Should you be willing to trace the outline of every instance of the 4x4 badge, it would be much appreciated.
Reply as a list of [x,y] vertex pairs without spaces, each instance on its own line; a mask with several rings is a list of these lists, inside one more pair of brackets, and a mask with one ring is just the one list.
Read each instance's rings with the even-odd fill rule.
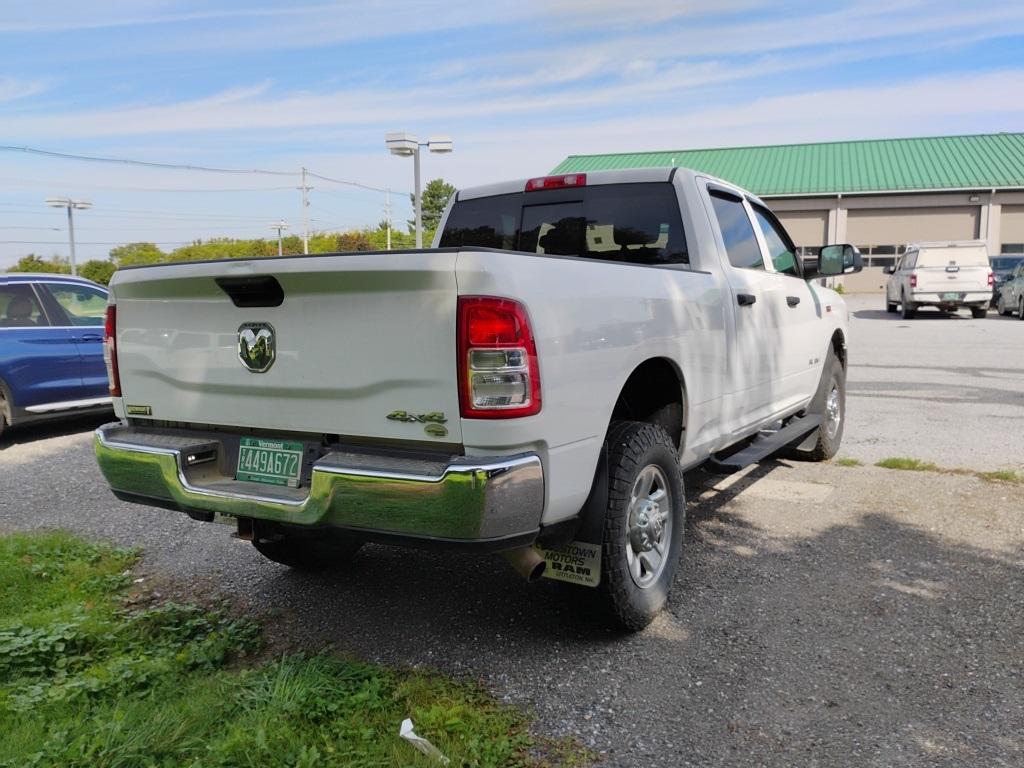
[[410,413],[402,410],[397,410],[388,414],[386,418],[389,420],[410,423],[426,423],[445,424],[447,420],[443,412],[432,412],[421,414]]

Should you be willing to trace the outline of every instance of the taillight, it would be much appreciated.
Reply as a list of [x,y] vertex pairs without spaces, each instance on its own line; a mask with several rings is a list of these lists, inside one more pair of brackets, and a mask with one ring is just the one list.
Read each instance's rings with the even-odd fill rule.
[[990,271],[987,278],[987,283],[989,287],[993,287],[994,285],[994,273]]
[[528,180],[525,187],[525,192],[572,187],[586,186],[586,174],[567,174],[562,175],[532,178]]
[[110,396],[115,397],[121,396],[117,359],[116,342],[116,306],[108,305],[106,312],[104,335],[104,360],[106,365]]
[[914,272],[909,275],[909,285],[912,289],[917,287],[917,276]]
[[457,321],[459,394],[461,415],[465,418],[505,419],[534,415],[541,410],[541,391],[536,346],[525,307],[517,301],[502,298],[481,296],[465,296],[458,299]]

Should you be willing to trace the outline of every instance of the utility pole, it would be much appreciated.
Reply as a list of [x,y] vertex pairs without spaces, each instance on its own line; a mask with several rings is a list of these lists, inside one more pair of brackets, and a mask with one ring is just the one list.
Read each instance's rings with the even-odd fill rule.
[[288,225],[282,220],[270,225],[270,228],[277,231],[278,245],[278,256],[283,256],[283,246],[282,231],[288,229]]
[[391,250],[391,209],[390,188],[387,188],[385,195],[385,210],[386,232],[386,250]]
[[73,221],[73,209],[84,210],[91,207],[91,203],[83,200],[76,200],[69,198],[49,198],[44,202],[51,207],[63,207],[67,209],[71,274],[77,276],[77,270]]
[[309,222],[308,209],[309,205],[308,192],[313,188],[307,184],[307,169],[303,166],[301,170],[302,183],[299,188],[302,193],[303,231],[303,253],[308,255],[309,251],[308,243],[309,239]]
[[414,153],[414,172],[415,194],[415,245],[416,249],[422,249],[422,208],[421,201],[422,195],[421,186],[420,155],[419,146]]

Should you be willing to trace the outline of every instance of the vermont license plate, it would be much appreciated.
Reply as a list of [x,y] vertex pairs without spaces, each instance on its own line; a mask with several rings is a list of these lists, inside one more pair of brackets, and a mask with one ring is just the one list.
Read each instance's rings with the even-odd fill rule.
[[238,480],[293,487],[298,487],[302,464],[303,443],[297,442],[245,437],[241,439],[236,477]]

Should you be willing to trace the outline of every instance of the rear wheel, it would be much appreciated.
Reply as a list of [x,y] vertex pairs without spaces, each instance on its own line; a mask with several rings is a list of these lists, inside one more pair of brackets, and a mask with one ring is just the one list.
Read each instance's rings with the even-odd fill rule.
[[834,350],[830,348],[816,395],[807,409],[808,413],[822,416],[822,423],[815,431],[815,441],[811,450],[795,448],[785,451],[788,457],[806,461],[822,461],[830,459],[838,452],[843,436],[845,420],[845,394],[846,372]]
[[901,297],[901,313],[902,319],[908,320],[914,318],[916,314],[916,307],[911,303],[907,301],[905,293]]
[[975,307],[971,306],[970,309],[972,318],[977,319],[984,319],[987,315],[987,309],[984,307]]
[[347,538],[331,538],[323,539],[283,534],[276,534],[267,536],[255,535],[252,544],[264,557],[299,571],[320,571],[343,565],[349,561],[362,545],[363,541]]
[[685,497],[676,447],[663,427],[641,422],[613,422],[607,438],[609,465],[609,492],[603,532],[601,594],[612,623],[629,631],[638,631],[647,626],[664,606],[679,562],[685,521]]
[[1018,306],[1018,319],[1024,320],[1024,295],[1020,299]]
[[888,301],[888,295],[886,295],[886,312],[890,314],[895,314],[897,311],[897,303]]
[[1001,294],[997,297],[996,308],[997,311],[1000,316],[1008,316],[1012,314],[1012,310],[1009,310],[1006,306],[1003,298]]

